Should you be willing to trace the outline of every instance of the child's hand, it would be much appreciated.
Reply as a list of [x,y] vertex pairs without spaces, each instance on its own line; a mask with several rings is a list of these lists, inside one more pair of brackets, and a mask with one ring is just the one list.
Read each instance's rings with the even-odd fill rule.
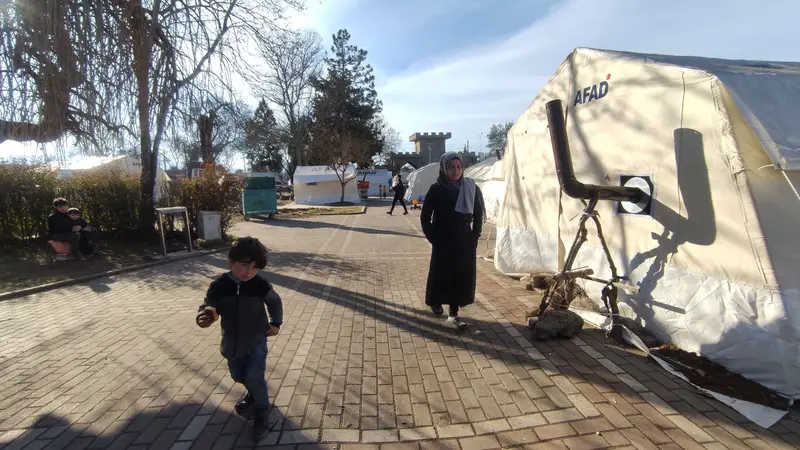
[[196,317],[196,324],[202,328],[206,328],[213,324],[217,320],[218,316],[214,308],[210,308],[202,311],[198,313]]
[[277,336],[279,333],[279,328],[274,326],[269,326],[271,327],[267,330],[266,335],[269,337],[273,336]]

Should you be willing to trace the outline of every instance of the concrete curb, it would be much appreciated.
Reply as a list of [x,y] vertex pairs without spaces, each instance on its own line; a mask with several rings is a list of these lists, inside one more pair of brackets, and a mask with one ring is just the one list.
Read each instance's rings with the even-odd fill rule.
[[201,251],[194,251],[190,253],[174,257],[167,257],[156,261],[134,265],[88,275],[22,289],[14,291],[0,293],[0,302],[33,294],[50,291],[55,289],[83,283],[97,279],[153,267],[200,257],[229,250],[224,248]]

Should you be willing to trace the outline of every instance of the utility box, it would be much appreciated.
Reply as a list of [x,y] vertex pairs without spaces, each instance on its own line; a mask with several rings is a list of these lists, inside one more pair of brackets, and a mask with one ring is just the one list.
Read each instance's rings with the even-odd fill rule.
[[221,227],[221,218],[219,212],[205,211],[198,212],[198,237],[206,241],[222,240]]
[[254,216],[260,216],[267,215],[271,220],[277,211],[277,192],[275,186],[275,178],[268,176],[266,177],[255,177],[247,179],[245,188],[242,193],[242,205],[244,220],[247,221]]

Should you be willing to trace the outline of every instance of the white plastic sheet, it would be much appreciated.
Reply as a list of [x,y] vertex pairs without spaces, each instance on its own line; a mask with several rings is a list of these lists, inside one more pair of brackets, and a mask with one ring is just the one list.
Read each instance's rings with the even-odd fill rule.
[[[671,374],[682,379],[697,389],[711,396],[732,408],[761,427],[769,428],[781,419],[787,412],[762,405],[730,397],[698,386],[690,382],[687,377],[680,372],[672,368],[670,364],[650,352],[648,347],[644,344],[638,336],[625,327],[620,325],[623,330],[623,338],[630,344],[636,347],[651,357],[664,369]],[[611,327],[610,320],[606,317],[596,313],[582,310],[571,309],[586,321],[599,328],[608,331]]]

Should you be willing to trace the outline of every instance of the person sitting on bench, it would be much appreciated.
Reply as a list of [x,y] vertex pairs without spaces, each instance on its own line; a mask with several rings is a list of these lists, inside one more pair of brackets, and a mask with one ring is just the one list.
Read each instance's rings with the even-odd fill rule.
[[82,255],[89,255],[93,254],[95,250],[93,240],[94,242],[94,233],[97,229],[91,226],[82,218],[82,214],[80,209],[73,207],[68,208],[68,215],[72,221],[72,225],[81,227],[80,231],[78,232],[80,240],[79,250]]
[[69,206],[69,202],[63,198],[58,198],[53,201],[54,212],[47,219],[48,230],[50,235],[50,240],[67,243],[70,245],[71,256],[76,259],[84,259],[79,250],[80,240],[80,232],[83,227],[79,224],[75,224],[68,214]]

